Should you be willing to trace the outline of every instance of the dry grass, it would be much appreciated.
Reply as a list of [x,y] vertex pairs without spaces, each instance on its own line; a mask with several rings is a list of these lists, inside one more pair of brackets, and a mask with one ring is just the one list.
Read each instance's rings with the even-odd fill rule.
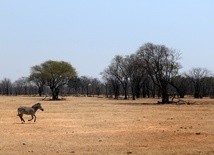
[[[32,97],[4,97],[0,96],[0,154],[52,154],[50,155],[59,154],[114,154],[118,155],[123,154],[141,154],[169,155],[174,154],[209,155],[214,154],[214,100],[208,99],[195,100],[189,99],[195,105],[158,105],[152,104],[158,101],[153,99],[138,100],[134,101],[128,100],[110,100],[102,98],[81,98],[69,97],[62,101],[41,101],[42,98]],[[17,115],[17,108],[21,105],[30,106],[39,101],[45,110],[44,112],[40,111],[37,112],[37,123],[27,122],[23,125]],[[26,121],[31,116],[24,116]]]

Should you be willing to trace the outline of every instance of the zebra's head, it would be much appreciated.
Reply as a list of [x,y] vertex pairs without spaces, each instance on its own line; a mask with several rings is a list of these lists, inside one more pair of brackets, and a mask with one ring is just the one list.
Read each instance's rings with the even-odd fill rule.
[[40,109],[41,111],[45,111],[44,110],[41,105],[41,103],[37,103],[31,107],[37,110]]

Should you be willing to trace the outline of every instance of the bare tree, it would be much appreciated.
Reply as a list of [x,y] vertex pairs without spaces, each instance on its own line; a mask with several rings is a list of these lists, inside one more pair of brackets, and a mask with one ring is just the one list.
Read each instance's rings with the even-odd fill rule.
[[208,96],[212,98],[213,97],[214,83],[214,77],[212,76],[207,77],[203,78],[204,82],[203,81],[202,94],[205,98],[206,97]]
[[197,98],[201,98],[203,97],[202,90],[204,83],[205,78],[211,75],[210,71],[206,70],[208,69],[202,68],[193,68],[187,73],[185,73],[186,77],[188,77],[191,81],[193,83],[194,89],[194,97]]
[[117,99],[118,99],[118,98],[120,94],[120,83],[116,77],[111,74],[108,73],[110,72],[105,72],[108,70],[105,70],[105,71],[101,73],[103,77],[104,82],[105,80],[106,94],[107,98],[110,94],[110,98],[111,96],[112,98],[114,93],[114,98]]
[[42,73],[42,69],[41,66],[37,65],[35,67],[34,65],[31,69],[31,73],[29,77],[29,80],[35,83],[38,88],[38,92],[39,96],[42,96],[43,91],[45,83],[46,82],[44,77],[43,77],[41,73]]
[[110,79],[117,79],[117,81],[119,81],[124,91],[124,99],[127,99],[128,97],[128,87],[129,79],[127,67],[127,63],[124,58],[125,57],[123,57],[119,55],[117,55],[112,61],[110,65],[105,69],[103,74],[105,74],[105,76],[113,77],[115,77]]
[[71,78],[68,83],[69,91],[73,91],[72,92],[77,95],[79,92],[80,94],[81,84],[81,78],[80,78],[76,76],[72,78]]
[[175,77],[172,79],[171,85],[176,89],[176,91],[180,98],[184,98],[184,97],[186,94],[189,87],[188,84],[189,86],[189,82],[188,78],[185,77],[181,75],[179,75]]
[[156,45],[151,43],[147,43],[140,47],[140,48],[137,53],[140,58],[141,58],[144,63],[145,61],[145,66],[144,66],[147,71],[153,82],[160,90],[162,95],[162,103],[169,103],[169,96],[168,87],[172,80],[172,78],[178,75],[178,71],[180,68],[180,63],[179,65],[178,61],[180,58],[180,53],[179,53],[172,49],[170,49],[163,45]]
[[136,56],[138,55],[133,54],[129,56],[127,56],[124,58],[126,62],[126,68],[128,75],[128,76],[130,83],[132,95],[132,99],[135,100],[135,97],[139,98],[140,96],[140,91],[142,86],[145,86],[145,84],[144,82],[147,78],[148,77],[145,68],[143,67],[144,63]]
[[208,92],[207,92],[209,95],[209,97],[214,98],[214,77],[212,76],[208,78],[205,79],[207,79],[205,85],[207,86],[205,87]]
[[80,93],[85,94],[88,96],[92,95],[90,94],[91,92],[90,91],[91,87],[90,89],[91,85],[91,81],[92,82],[91,78],[90,78],[86,76],[81,76],[80,80],[81,78],[81,90],[82,92]]
[[22,77],[20,78],[13,83],[13,87],[15,92],[14,91],[15,95],[28,95],[28,89],[30,84],[28,78],[29,77]]
[[0,84],[1,92],[3,95],[8,95],[12,94],[12,83],[10,79],[6,78],[4,78],[1,82]]
[[92,95],[97,95],[97,96],[101,95],[102,91],[103,85],[99,79],[95,78],[93,78],[91,82],[91,91]]

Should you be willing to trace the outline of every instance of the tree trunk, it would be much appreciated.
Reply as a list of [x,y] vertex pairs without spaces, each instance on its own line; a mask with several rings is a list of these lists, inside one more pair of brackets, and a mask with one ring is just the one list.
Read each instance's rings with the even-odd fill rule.
[[199,92],[197,90],[194,94],[194,98],[200,98]]
[[105,85],[105,92],[107,99],[108,97],[108,87],[109,86]]
[[185,94],[183,93],[181,93],[179,94],[180,98],[184,98]]
[[142,92],[143,98],[146,98],[146,87],[144,83],[142,87]]
[[124,99],[128,99],[127,94],[127,87],[128,86],[124,87],[124,95],[125,95]]
[[140,80],[138,80],[136,82],[135,81],[134,90],[136,98],[140,98],[141,89]]
[[135,100],[135,96],[137,96],[135,94],[135,90],[133,85],[135,84],[133,84],[131,87],[132,95],[132,99]]
[[135,92],[136,98],[140,98],[140,87],[136,86],[138,87],[135,87]]
[[163,104],[168,103],[169,103],[169,96],[167,92],[163,92],[162,95],[162,102]]
[[42,95],[43,90],[43,86],[40,86],[38,89],[39,96],[41,97]]
[[59,90],[58,88],[53,88],[51,89],[52,93],[52,100],[58,100]]
[[199,90],[200,89],[196,88],[195,87],[194,98],[200,98],[200,95]]
[[200,88],[201,90],[199,82],[197,82],[196,81],[195,86],[194,98],[200,98],[201,97],[200,93],[200,91],[201,93]]
[[169,103],[169,97],[168,90],[168,86],[167,82],[164,81],[162,84],[162,91],[161,89],[162,93],[162,102],[163,104],[168,103]]

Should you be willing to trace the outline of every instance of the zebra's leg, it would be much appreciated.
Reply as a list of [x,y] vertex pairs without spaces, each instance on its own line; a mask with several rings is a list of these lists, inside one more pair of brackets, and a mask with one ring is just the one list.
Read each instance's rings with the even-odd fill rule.
[[34,115],[31,115],[32,118],[27,121],[29,121],[33,120]]
[[18,115],[20,118],[23,124],[25,121],[23,118],[23,114],[18,114]]
[[34,113],[34,122],[36,122],[36,115]]

